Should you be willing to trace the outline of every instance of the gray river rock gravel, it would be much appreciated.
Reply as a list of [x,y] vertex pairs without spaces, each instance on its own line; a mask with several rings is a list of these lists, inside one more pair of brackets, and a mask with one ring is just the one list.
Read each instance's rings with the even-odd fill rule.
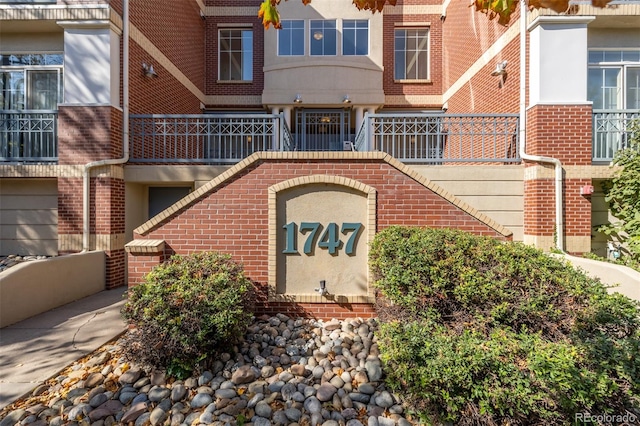
[[37,387],[30,396],[6,408],[0,415],[0,426],[29,425],[52,425],[107,426],[122,424],[138,426],[155,425],[212,425],[373,426],[377,425],[404,426],[413,424],[404,415],[405,411],[398,397],[385,388],[375,333],[378,324],[375,319],[356,319],[322,321],[292,318],[279,314],[257,319],[249,326],[243,342],[238,345],[236,354],[222,354],[211,364],[212,368],[186,380],[177,380],[157,371],[149,371],[124,359],[117,341],[102,348],[67,368],[58,376]]

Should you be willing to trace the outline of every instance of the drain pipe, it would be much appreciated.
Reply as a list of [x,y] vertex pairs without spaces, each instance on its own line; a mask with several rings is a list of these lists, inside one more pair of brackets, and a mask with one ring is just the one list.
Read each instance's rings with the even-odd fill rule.
[[83,176],[83,247],[82,252],[90,251],[90,173],[91,169],[107,165],[115,165],[127,163],[129,159],[129,0],[123,0],[123,30],[122,34],[123,40],[123,49],[122,54],[123,62],[122,66],[123,110],[123,158],[101,160],[88,163],[84,165]]
[[520,157],[524,160],[549,164],[553,164],[555,169],[555,195],[556,237],[556,247],[559,251],[564,252],[564,231],[563,208],[563,171],[561,162],[556,158],[527,154],[526,151],[526,45],[527,23],[527,15],[528,11],[524,0],[520,0],[520,7],[521,14],[520,19],[520,88],[520,109],[519,113],[520,117]]

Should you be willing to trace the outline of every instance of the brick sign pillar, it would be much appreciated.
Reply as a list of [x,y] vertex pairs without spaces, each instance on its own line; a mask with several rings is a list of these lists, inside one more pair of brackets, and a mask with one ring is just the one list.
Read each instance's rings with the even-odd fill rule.
[[[591,241],[591,201],[589,195],[581,195],[580,187],[591,185],[591,179],[587,177],[592,158],[592,106],[587,100],[587,23],[593,18],[580,16],[540,16],[530,25],[529,78],[529,107],[527,111],[526,140],[526,154],[557,158],[563,165],[563,218],[564,250],[571,253],[590,251]],[[555,248],[558,231],[556,222],[555,191],[555,173],[553,165],[526,161],[524,189],[524,241],[543,249]],[[560,73],[571,78],[559,78]]]

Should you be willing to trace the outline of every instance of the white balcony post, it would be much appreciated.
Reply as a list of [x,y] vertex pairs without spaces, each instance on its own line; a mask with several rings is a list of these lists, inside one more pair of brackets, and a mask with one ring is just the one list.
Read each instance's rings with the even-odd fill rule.
[[[277,151],[281,149],[280,144],[281,137],[282,115],[278,118],[274,118],[274,123],[278,123],[278,125],[274,125],[274,131],[271,150],[273,151]],[[280,107],[272,107],[271,111],[273,115],[280,115]]]

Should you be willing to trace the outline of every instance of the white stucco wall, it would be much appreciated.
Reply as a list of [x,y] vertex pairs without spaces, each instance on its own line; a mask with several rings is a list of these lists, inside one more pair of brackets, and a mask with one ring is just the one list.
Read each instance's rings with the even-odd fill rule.
[[70,23],[64,25],[64,41],[65,84],[64,88],[66,104],[79,105],[110,105],[119,106],[119,35],[103,24],[98,24],[94,27],[86,24],[80,25]]
[[587,69],[588,51],[587,24],[594,18],[589,16],[540,16],[534,20],[529,29],[530,33],[529,84],[530,106],[542,103],[564,104],[587,103]]

